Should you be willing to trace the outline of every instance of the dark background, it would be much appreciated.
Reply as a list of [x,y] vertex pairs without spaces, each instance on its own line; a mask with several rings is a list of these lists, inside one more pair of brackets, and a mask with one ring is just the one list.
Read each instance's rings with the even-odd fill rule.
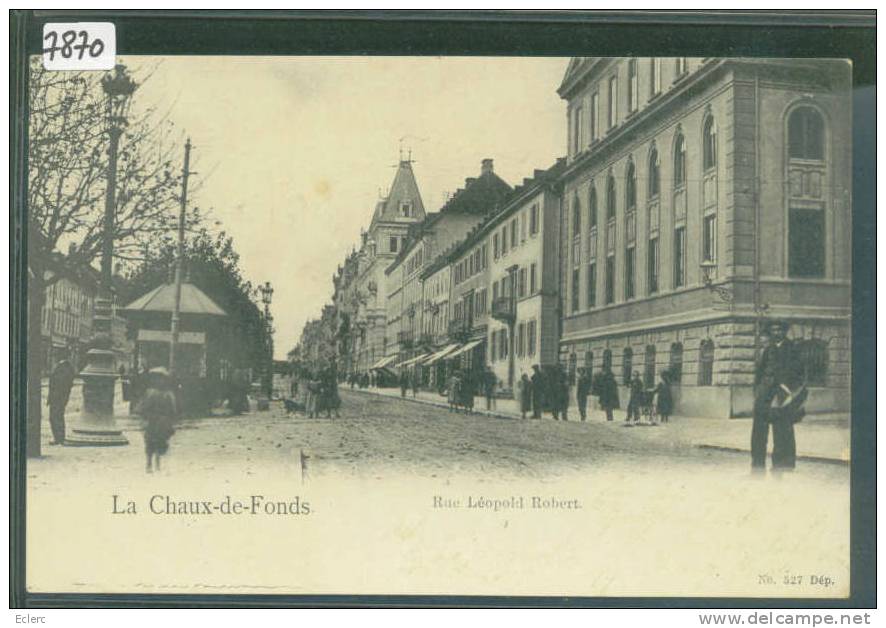
[[[323,11],[10,11],[10,19],[10,481],[10,606],[35,608],[66,607],[212,607],[491,606],[706,608],[876,608],[876,257],[875,246],[876,222],[876,15],[874,11],[814,12],[665,12]],[[113,21],[116,25],[118,54],[357,55],[663,56],[829,57],[850,59],[853,64],[853,271],[851,467],[851,597],[847,600],[807,600],[739,598],[569,598],[562,597],[150,595],[33,594],[25,592],[25,361],[27,244],[24,227],[27,174],[27,55],[41,53],[43,24],[48,21]],[[808,524],[785,513],[784,523],[802,535]]]

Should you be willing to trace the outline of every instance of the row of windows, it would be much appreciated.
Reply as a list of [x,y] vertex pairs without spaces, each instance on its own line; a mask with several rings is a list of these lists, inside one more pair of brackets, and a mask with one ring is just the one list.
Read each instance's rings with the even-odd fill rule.
[[[588,118],[589,133],[586,139],[584,131],[585,125],[584,108],[579,104],[572,109],[570,142],[573,153],[579,152],[587,144],[593,143],[601,137],[603,133],[600,122],[600,89],[597,85],[590,95],[590,110]],[[606,121],[607,131],[618,125],[618,89],[619,77],[617,67],[615,71],[605,82],[607,105]],[[640,90],[638,71],[639,59],[629,59],[627,67],[627,105],[629,115],[638,110]],[[648,86],[649,100],[661,92],[662,58],[653,58],[646,61],[649,65],[649,81]],[[675,79],[681,78],[687,73],[688,65],[686,57],[674,58]]]
[[[514,328],[515,334],[515,342],[514,351],[515,357],[534,357],[537,351],[538,339],[536,318],[517,323]],[[490,362],[508,359],[510,349],[508,332],[507,328],[491,331],[489,340],[490,354]]]
[[[678,133],[674,142],[674,170],[673,185],[675,191],[682,189],[686,186],[687,167],[685,138],[682,133]],[[717,162],[716,124],[712,116],[708,116],[704,125],[703,142],[703,167],[705,171],[713,169]],[[660,164],[658,152],[654,142],[648,156],[647,200],[651,201],[659,197],[661,188],[660,183]],[[633,159],[629,156],[626,168],[625,179],[625,214],[636,211],[637,199],[637,174]],[[607,221],[615,220],[617,212],[617,188],[615,178],[611,171],[606,180],[605,208]],[[588,199],[588,228],[592,230],[598,227],[598,202],[596,185],[591,183]],[[580,197],[577,193],[573,196],[572,229],[573,236],[580,236],[582,224],[582,209]]]
[[481,272],[488,267],[488,248],[485,243],[478,247],[467,257],[463,259],[454,266],[454,281],[456,285]]
[[537,263],[532,263],[527,267],[521,267],[516,270],[513,275],[508,275],[496,281],[493,281],[493,300],[502,297],[507,297],[522,298],[536,294],[539,288],[537,267]]
[[500,230],[493,234],[493,255],[495,260],[508,254],[509,249],[515,249],[520,245],[526,242],[527,236],[534,237],[539,231],[539,204],[533,204],[528,210],[524,210],[503,225]]
[[[820,339],[796,340],[803,367],[802,379],[809,386],[825,386],[827,381],[829,355],[827,343]],[[698,345],[698,368],[696,381],[698,386],[712,386],[715,358],[715,345],[711,339],[704,339]],[[679,342],[671,343],[666,373],[669,383],[679,385],[683,379],[683,344]],[[656,376],[656,346],[651,344],[644,347],[642,379],[646,387],[654,387]],[[634,353],[632,347],[625,347],[622,352],[621,380],[624,385],[629,384],[638,365],[634,365]],[[588,350],[584,357],[584,367],[590,371],[594,369],[594,353]],[[607,349],[603,352],[602,367],[612,369],[612,351]],[[570,365],[573,371],[577,360],[574,352],[570,357]]]
[[[681,226],[674,230],[672,277],[674,290],[686,284],[686,229]],[[660,251],[658,236],[649,239],[646,251],[646,289],[648,294],[655,294],[660,288]],[[627,246],[624,253],[624,300],[630,300],[636,297],[636,246]],[[603,303],[607,305],[614,304],[616,297],[615,286],[616,270],[614,253],[606,257],[604,268],[603,285]],[[586,276],[586,307],[589,309],[598,306],[597,285],[597,261],[592,261],[587,265]],[[581,268],[575,268],[572,273],[571,294],[571,312],[577,312],[580,308]],[[705,221],[707,227],[705,231],[711,238],[715,237],[715,216]],[[710,256],[713,249],[711,244],[708,249]],[[708,243],[708,236],[703,240]]]
[[415,271],[420,269],[424,260],[424,251],[423,247],[419,247],[418,251],[407,260],[406,267],[406,271],[407,275],[411,275]]

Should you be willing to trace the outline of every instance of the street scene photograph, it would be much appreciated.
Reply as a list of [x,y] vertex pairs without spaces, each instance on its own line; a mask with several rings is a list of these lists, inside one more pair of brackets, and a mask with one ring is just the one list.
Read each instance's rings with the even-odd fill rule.
[[841,599],[850,594],[850,436],[852,309],[852,67],[845,59],[721,57],[124,56],[108,71],[49,70],[36,55],[29,60],[27,136],[27,273],[26,576],[31,592],[812,598]]

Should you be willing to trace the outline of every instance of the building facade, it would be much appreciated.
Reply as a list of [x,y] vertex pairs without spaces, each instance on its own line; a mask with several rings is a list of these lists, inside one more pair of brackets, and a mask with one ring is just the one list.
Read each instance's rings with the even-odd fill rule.
[[339,305],[348,317],[348,333],[351,337],[342,340],[349,345],[353,355],[349,363],[354,372],[365,373],[387,355],[387,349],[392,340],[387,321],[387,280],[385,269],[398,257],[404,246],[410,226],[425,220],[425,210],[412,166],[412,161],[401,159],[388,195],[377,202],[368,230],[362,234],[361,245],[356,257],[356,269],[342,288],[348,297]]
[[672,58],[588,58],[572,59],[558,92],[567,103],[568,163],[563,178],[561,285],[563,312],[560,358],[569,368],[611,366],[621,384],[637,370],[650,386],[662,369],[671,374],[677,414],[705,416],[739,416],[751,413],[754,363],[769,319],[787,319],[805,354],[804,366],[810,390],[809,411],[846,409],[849,383],[851,120],[849,65],[833,61]]
[[388,356],[397,356],[397,363],[406,367],[405,363],[430,354],[434,348],[429,337],[423,337],[421,333],[424,327],[423,318],[428,309],[424,296],[423,274],[428,266],[451,246],[465,238],[468,232],[500,208],[511,191],[511,187],[495,173],[492,159],[483,159],[479,177],[465,179],[465,188],[457,191],[438,212],[428,216],[423,223],[413,228],[402,252],[386,271],[388,291],[388,332],[392,341],[388,347]]

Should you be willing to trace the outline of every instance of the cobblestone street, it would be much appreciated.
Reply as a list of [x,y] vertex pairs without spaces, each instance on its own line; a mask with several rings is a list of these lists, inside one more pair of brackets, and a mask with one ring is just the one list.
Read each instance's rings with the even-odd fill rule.
[[[441,479],[453,475],[474,477],[481,481],[493,474],[496,479],[535,477],[549,478],[576,473],[623,470],[632,476],[681,470],[688,473],[713,472],[746,475],[749,463],[745,454],[696,448],[687,438],[679,417],[667,425],[624,428],[622,421],[554,422],[547,416],[539,421],[467,415],[412,401],[342,390],[343,404],[340,419],[306,418],[301,412],[287,416],[278,402],[268,411],[236,416],[218,416],[182,421],[165,460],[169,473],[188,474],[228,467],[252,475],[278,466],[304,468],[310,476],[346,474],[382,478],[407,474]],[[44,445],[45,459],[30,463],[40,474],[94,465],[124,473],[132,469],[142,474],[142,440],[138,420],[124,416],[117,419],[132,444],[127,448],[55,448]],[[837,486],[848,482],[848,469],[835,465],[801,462],[796,475]],[[45,425],[44,440],[48,442],[49,428]],[[750,430],[749,420],[740,423]]]
[[[498,583],[513,563],[541,571],[546,594],[648,595],[715,594],[733,586],[765,595],[836,596],[848,588],[849,494],[848,467],[803,461],[792,475],[751,477],[747,455],[699,448],[681,440],[676,422],[668,426],[624,428],[620,424],[537,421],[460,415],[413,401],[342,391],[342,417],[334,419],[287,416],[276,402],[269,411],[237,416],[218,416],[182,422],[173,439],[161,473],[145,474],[141,435],[135,419],[117,419],[131,445],[111,448],[45,447],[45,455],[28,465],[29,566],[37,590],[74,582],[74,590],[183,591],[241,583],[231,591],[292,592],[366,591],[366,582],[397,581],[396,592],[503,592]],[[219,500],[263,495],[266,500],[298,497],[312,505],[309,517],[259,517],[253,526],[236,517],[174,517],[148,509],[154,494],[184,500]],[[125,571],[132,538],[151,537],[159,548],[178,548],[171,555],[160,551],[139,568],[138,580]],[[836,584],[830,587],[782,585],[784,573],[827,574]],[[115,514],[111,496],[118,495],[119,510],[130,500],[138,506],[138,517]],[[534,509],[535,498],[557,504],[575,503],[579,509]],[[378,556],[373,549],[396,542],[403,554]],[[470,575],[468,556],[487,565],[485,575]],[[63,535],[50,513],[67,512]],[[447,563],[440,554],[441,538],[455,559]],[[762,574],[772,575],[775,584],[757,584]],[[116,566],[93,561],[100,553]],[[346,555],[348,568],[333,569]],[[510,585],[505,593],[527,593]],[[341,539],[339,547],[320,540]]]

